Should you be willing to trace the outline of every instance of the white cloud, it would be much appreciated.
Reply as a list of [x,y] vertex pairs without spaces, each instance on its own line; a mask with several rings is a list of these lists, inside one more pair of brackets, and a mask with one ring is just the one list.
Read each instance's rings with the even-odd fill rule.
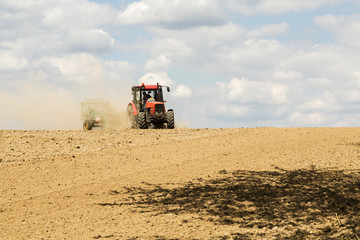
[[349,127],[358,126],[360,121],[360,114],[352,113],[354,114],[350,114],[342,115],[342,119],[341,117],[334,125],[334,127]]
[[275,24],[267,24],[263,26],[258,29],[249,31],[247,35],[250,38],[256,38],[268,36],[273,37],[278,35],[282,35],[288,32],[290,28],[288,24],[284,22],[283,23]]
[[256,76],[253,75],[264,71],[268,71],[272,69],[278,68],[281,62],[285,60],[290,54],[290,50],[284,46],[278,41],[274,39],[252,39],[250,40],[246,40],[235,45],[222,48],[216,51],[217,58],[222,67],[222,71],[227,72],[234,74],[240,73],[248,76],[252,78]]
[[132,79],[134,68],[129,62],[123,61],[108,61],[104,62],[104,71],[114,80],[118,79],[118,77],[123,75],[127,78]]
[[28,62],[26,59],[20,56],[15,56],[11,51],[7,50],[1,50],[0,48],[0,73],[3,72],[21,71],[22,70],[26,67],[27,67],[29,63]]
[[[286,30],[287,24],[266,25],[254,30],[250,30],[233,23],[229,23],[223,26],[211,27],[201,27],[184,31],[153,28],[148,28],[148,32],[155,36],[152,41],[138,44],[139,48],[149,52],[154,59],[162,55],[166,57],[174,65],[190,67],[196,66],[197,70],[240,78],[244,76],[250,79],[258,80],[271,78],[280,81],[290,81],[301,82],[301,79],[314,79],[327,78],[330,82],[336,79],[349,79],[354,71],[359,71],[356,63],[360,60],[358,55],[348,48],[336,44],[320,45],[300,45],[284,44],[280,40],[263,38],[268,34],[277,34],[282,32],[276,30],[266,31],[273,27]],[[248,39],[251,34],[255,36],[264,36],[257,39]]]
[[[171,65],[181,64],[198,67],[211,62],[218,49],[228,45],[232,45],[244,38],[246,29],[234,23],[229,23],[225,25],[209,27],[210,26],[204,26],[188,29],[185,31],[164,29],[155,27],[147,27],[146,30],[155,37],[150,41],[138,43],[136,47],[150,53],[152,57],[146,64],[145,70],[149,71],[162,70],[167,67],[167,62],[171,62]],[[150,67],[155,67],[155,70],[151,70]]]
[[333,85],[332,81],[327,78],[323,77],[319,77],[321,78],[307,78],[306,80],[306,84],[308,87],[315,88],[326,88],[331,87],[332,83]]
[[262,28],[257,29],[256,33],[252,31],[230,22],[225,25],[212,27],[204,26],[184,31],[163,29],[152,27],[146,29],[156,37],[150,42],[146,43],[142,42],[138,44],[138,47],[147,51],[154,57],[163,55],[170,60],[172,64],[178,64],[201,68],[206,68],[206,71],[235,72],[244,72],[245,67],[255,65],[258,67],[277,64],[276,59],[282,59],[289,50],[284,47],[275,39],[248,39],[249,34],[253,36],[268,35],[272,36],[280,33],[282,29],[286,29],[286,24],[281,24],[267,25]]
[[237,79],[233,78],[228,84],[219,84],[220,88],[227,99],[228,103],[239,104],[282,104],[287,103],[287,92],[285,87],[281,85],[267,82],[251,81],[243,78],[241,79]]
[[226,16],[223,7],[218,0],[175,0],[171,1],[165,0],[143,0],[138,2],[134,2],[128,5],[125,10],[119,12],[117,18],[120,24],[129,25],[134,24],[155,25],[170,28],[184,28],[205,25],[217,25],[224,24]]
[[71,52],[91,52],[98,53],[98,52],[102,53],[107,52],[112,50],[115,44],[115,40],[111,37],[109,33],[106,32],[102,29],[71,29],[66,37],[65,42],[66,48]]
[[178,84],[176,88],[171,95],[176,98],[190,98],[192,95],[192,89],[185,85],[181,84],[179,86]]
[[350,88],[355,89],[359,89],[360,87],[360,72],[356,72],[358,71],[354,72],[353,73],[354,78],[348,82],[347,86]]
[[100,53],[112,50],[114,43],[114,39],[104,30],[103,26],[108,26],[116,14],[116,10],[108,5],[103,5],[91,2],[79,0],[71,1],[71,3],[67,0],[62,0],[58,1],[9,1],[0,5],[2,7],[1,16],[0,31],[1,38],[0,45],[6,45],[30,61],[37,57],[62,54],[66,51],[78,51]]
[[304,0],[300,1],[296,0],[245,0],[241,1],[235,0],[227,0],[226,2],[230,11],[238,12],[245,15],[264,14],[280,14],[290,12],[300,12],[309,9],[315,9],[322,6],[330,5],[334,5],[342,2],[346,2],[346,0],[315,0],[317,1],[309,0]]
[[299,105],[297,109],[303,112],[323,112],[321,113],[334,112],[340,110],[339,106],[335,98],[334,93],[326,92],[325,93],[321,95],[309,100],[304,103]]
[[162,55],[166,57],[168,59],[172,59],[176,58],[180,60],[183,59],[187,59],[194,55],[193,51],[190,46],[188,46],[185,42],[172,38],[156,38],[151,44],[146,47],[148,51],[151,51],[152,55]]
[[295,112],[290,116],[289,120],[293,125],[298,126],[305,126],[303,125],[310,126],[319,126],[329,124],[327,123],[331,122],[330,117],[319,112],[315,113],[310,113],[306,114],[299,112]]
[[57,7],[52,9],[47,9],[44,13],[44,18],[43,16],[42,22],[44,25],[51,26],[55,26],[56,24],[61,22],[61,21],[64,17],[64,13],[62,9]]
[[91,55],[87,54],[73,54],[60,58],[44,58],[39,61],[42,62],[47,62],[58,68],[62,75],[68,80],[76,82],[88,84],[103,80],[103,71],[102,67],[101,60],[97,59]]
[[171,63],[170,59],[168,59],[165,55],[161,55],[155,58],[150,59],[145,63],[144,68],[145,71],[159,71],[164,69],[168,67]]
[[161,86],[162,85],[173,87],[176,85],[174,81],[171,79],[170,78],[166,72],[149,72],[139,78],[139,84],[141,84],[143,83],[147,85],[156,85],[158,82]]
[[271,78],[274,79],[282,81],[298,81],[302,78],[302,74],[299,72],[291,70],[289,71],[287,71],[275,69],[272,71],[272,75]]
[[314,18],[314,23],[333,33],[334,33],[336,40],[341,43],[346,44],[354,48],[360,49],[360,31],[359,33],[360,25],[360,14],[355,14],[350,16],[340,15],[341,16],[327,15],[321,16]]
[[20,29],[27,34],[33,35],[43,30],[52,31],[65,31],[74,28],[100,28],[105,24],[109,24],[116,15],[116,9],[115,9],[109,5],[99,4],[92,2],[80,0],[68,1],[70,0],[60,0],[58,1],[2,1],[0,4],[0,19],[5,21],[0,21],[1,30],[4,30],[5,36],[14,30]]
[[308,109],[319,110],[324,109],[326,107],[326,103],[322,100],[318,99],[315,99],[311,101],[306,103],[302,106],[300,106],[300,108],[302,107],[306,109],[307,111]]
[[359,88],[355,89],[348,89],[344,88],[338,91],[337,90],[336,98],[340,103],[347,104],[360,104],[360,90]]
[[192,89],[186,85],[182,84],[177,85],[168,75],[166,72],[149,72],[139,78],[139,84],[145,83],[143,84],[148,85],[155,85],[158,83],[161,85],[168,86],[175,90],[171,91],[170,95],[175,98],[190,98],[192,95]]
[[[98,4],[90,1],[82,1],[78,0],[74,1],[62,0],[61,1],[51,2],[45,1],[41,4],[40,8],[43,8],[41,17],[41,21],[44,27],[64,30],[67,28],[98,28],[103,25],[108,23],[114,19],[116,15],[116,10],[109,5],[102,4]],[[39,8],[39,6],[35,7]]]
[[314,45],[313,47],[306,49],[299,49],[289,52],[287,59],[283,59],[281,64],[283,68],[295,69],[303,74],[304,77],[309,78],[326,78],[331,81],[335,80],[339,83],[344,82],[353,77],[353,72],[359,69],[356,63],[360,60],[359,56],[351,49],[335,44],[330,44],[328,45]]

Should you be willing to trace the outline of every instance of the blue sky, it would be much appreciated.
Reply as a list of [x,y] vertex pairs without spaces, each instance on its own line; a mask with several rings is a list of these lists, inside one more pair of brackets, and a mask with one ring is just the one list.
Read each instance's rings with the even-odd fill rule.
[[151,83],[155,81],[172,86],[172,92],[167,95],[169,108],[175,109],[176,121],[182,126],[198,128],[209,127],[260,127],[264,126],[289,127],[356,126],[360,119],[360,64],[360,5],[358,1],[344,0],[256,0],[182,0],[97,1],[79,0],[61,0],[57,1],[31,0],[24,1],[0,1],[0,109],[2,113],[1,129],[67,129],[80,128],[80,102],[87,98],[103,98],[109,100],[118,110],[124,110],[130,98],[130,87],[141,82]]

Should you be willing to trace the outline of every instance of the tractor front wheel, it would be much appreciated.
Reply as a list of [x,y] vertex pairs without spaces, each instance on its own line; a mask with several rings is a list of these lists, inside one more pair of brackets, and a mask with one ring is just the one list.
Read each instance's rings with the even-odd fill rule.
[[147,127],[146,120],[146,116],[144,112],[139,112],[137,116],[137,122],[140,129],[146,129]]
[[168,111],[167,113],[166,111],[166,115],[167,127],[169,129],[174,129],[174,112],[172,111]]

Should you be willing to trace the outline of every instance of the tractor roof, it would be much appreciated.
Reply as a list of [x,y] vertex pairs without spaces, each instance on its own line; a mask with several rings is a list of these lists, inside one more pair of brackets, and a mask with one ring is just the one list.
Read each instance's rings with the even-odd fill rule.
[[142,84],[142,85],[136,86],[134,87],[142,88],[140,89],[147,90],[156,90],[162,87],[161,85],[147,85]]

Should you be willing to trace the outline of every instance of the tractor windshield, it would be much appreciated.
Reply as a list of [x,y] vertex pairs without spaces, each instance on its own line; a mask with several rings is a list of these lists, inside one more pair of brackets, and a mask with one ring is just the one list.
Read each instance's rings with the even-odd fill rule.
[[159,89],[151,90],[147,90],[143,91],[142,96],[143,96],[143,100],[145,101],[151,98],[153,98],[155,101],[160,102],[164,102],[163,97],[162,90],[161,88]]

